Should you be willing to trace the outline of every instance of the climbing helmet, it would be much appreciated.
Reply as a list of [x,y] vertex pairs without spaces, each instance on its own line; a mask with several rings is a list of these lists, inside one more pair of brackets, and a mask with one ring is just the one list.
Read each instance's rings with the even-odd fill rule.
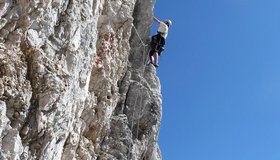
[[172,21],[170,20],[165,20],[164,23],[168,23],[169,27],[170,26],[172,25]]

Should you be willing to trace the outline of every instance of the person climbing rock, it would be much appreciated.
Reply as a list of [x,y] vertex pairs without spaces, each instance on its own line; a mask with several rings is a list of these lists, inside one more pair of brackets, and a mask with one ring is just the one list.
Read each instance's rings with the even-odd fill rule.
[[[152,36],[151,45],[151,49],[149,53],[150,59],[150,63],[152,63],[155,67],[159,67],[158,60],[158,56],[160,56],[162,51],[164,50],[165,41],[168,34],[168,30],[169,28],[172,24],[171,20],[167,20],[163,21],[158,20],[157,18],[153,16],[153,21],[154,21],[159,24],[159,27],[157,31],[157,34]],[[153,60],[154,58],[154,62]]]

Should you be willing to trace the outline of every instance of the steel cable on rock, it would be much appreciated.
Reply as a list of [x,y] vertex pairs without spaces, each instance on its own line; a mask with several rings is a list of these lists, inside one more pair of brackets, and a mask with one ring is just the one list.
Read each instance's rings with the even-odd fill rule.
[[[143,46],[143,62],[145,63],[147,56],[148,58],[147,49],[149,45],[144,43],[144,42],[135,26],[134,25],[133,23],[132,26],[134,29],[136,33],[136,34],[140,41],[142,46]],[[134,125],[134,120],[136,116],[134,116],[135,112],[134,114],[136,107],[137,101],[139,97],[139,93],[138,95],[135,102],[133,107],[133,111],[131,123],[132,137],[132,141],[133,139],[133,130],[135,123]],[[140,101],[140,106],[142,106],[140,112],[139,116],[140,115],[144,114],[143,113],[144,108],[142,103],[143,99],[143,94],[141,94]],[[137,126],[136,133],[136,137],[134,137],[138,139],[139,131],[139,117],[136,124]],[[140,73],[143,78],[144,74],[146,68],[146,64],[144,64],[142,69]],[[131,150],[132,144],[130,144],[129,147],[129,151]],[[140,78],[140,82],[138,83],[142,84],[142,78]],[[131,158],[129,153],[128,151],[129,156],[128,154],[128,159],[130,159]]]

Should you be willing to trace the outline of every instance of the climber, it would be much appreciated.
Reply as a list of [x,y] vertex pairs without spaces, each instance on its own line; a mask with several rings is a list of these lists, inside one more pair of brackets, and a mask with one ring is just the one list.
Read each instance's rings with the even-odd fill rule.
[[[163,22],[159,20],[155,17],[153,15],[153,21],[154,21],[159,24],[159,27],[157,31],[157,34],[152,36],[151,44],[151,48],[149,53],[150,59],[150,63],[152,63],[155,67],[159,67],[158,62],[158,56],[160,56],[162,51],[164,50],[165,41],[168,34],[168,29],[172,24],[171,20],[167,20],[163,21]],[[154,62],[153,60],[154,58]]]

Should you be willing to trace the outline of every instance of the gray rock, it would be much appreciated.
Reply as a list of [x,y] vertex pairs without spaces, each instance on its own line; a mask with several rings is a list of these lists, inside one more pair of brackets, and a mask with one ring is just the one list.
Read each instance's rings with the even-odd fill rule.
[[150,160],[161,159],[160,151],[157,142],[162,113],[161,104],[160,82],[158,78],[154,67],[143,65],[147,54],[148,47],[143,45],[141,41],[148,44],[154,0],[121,0],[109,1],[99,0],[93,1],[85,0],[82,4],[78,1],[56,0],[49,2],[19,0],[15,2],[8,0],[0,0],[0,128],[1,139],[0,144],[0,159],[37,159],[46,160],[59,159],[106,160],[113,159],[128,160],[145,159]]

